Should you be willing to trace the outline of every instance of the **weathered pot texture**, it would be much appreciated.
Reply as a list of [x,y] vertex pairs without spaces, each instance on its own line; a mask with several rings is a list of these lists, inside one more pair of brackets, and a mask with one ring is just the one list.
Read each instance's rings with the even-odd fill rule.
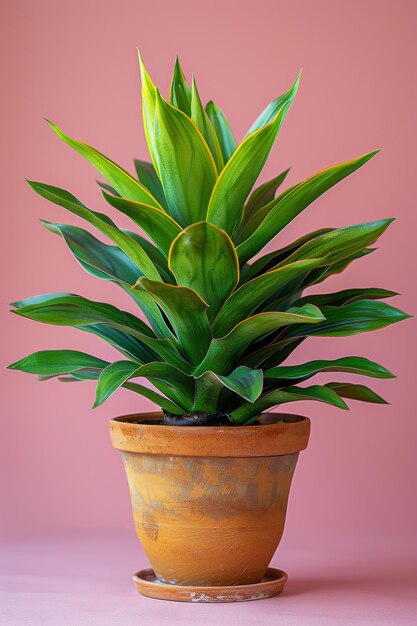
[[198,427],[161,425],[161,413],[146,413],[111,419],[111,438],[114,447],[122,451],[132,501],[133,515],[138,537],[159,580],[177,585],[239,585],[260,582],[282,537],[290,487],[299,452],[307,446],[310,429],[310,419],[284,414],[263,414],[261,424],[244,427]]

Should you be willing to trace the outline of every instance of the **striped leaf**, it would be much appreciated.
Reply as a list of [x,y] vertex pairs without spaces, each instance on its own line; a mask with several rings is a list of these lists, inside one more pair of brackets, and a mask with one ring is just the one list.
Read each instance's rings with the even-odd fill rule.
[[379,151],[374,151],[354,160],[334,166],[322,171],[303,182],[293,187],[291,191],[277,200],[257,229],[244,241],[238,247],[238,253],[242,263],[247,261],[263,249],[266,244],[299,214],[317,198],[350,174],[362,166]]
[[223,157],[218,138],[210,120],[202,104],[196,84],[195,80],[193,77],[192,86],[191,113],[192,119],[204,138],[210,150],[216,164],[217,170],[219,173],[223,168],[224,164]]
[[220,307],[236,286],[239,279],[239,264],[235,248],[229,236],[222,230],[206,222],[200,222],[186,228],[173,242],[169,255],[169,267],[177,281],[178,285],[188,287],[196,292],[209,306],[207,313],[209,320],[213,320]]
[[297,89],[294,89],[288,99],[282,106],[271,121],[246,137],[236,150],[222,171],[215,185],[211,196],[207,214],[207,220],[225,230],[229,235],[233,234],[240,221],[244,203],[264,165],[295,95]]
[[209,101],[205,109],[218,139],[224,162],[225,164],[229,160],[236,149],[236,141],[230,126],[223,112],[213,101]]
[[241,406],[231,413],[231,417],[236,425],[244,425],[252,423],[257,419],[262,412],[272,407],[285,403],[297,401],[313,400],[322,402],[348,411],[348,407],[335,391],[324,386],[314,385],[306,388],[296,387],[288,387],[284,390],[273,391],[262,396],[254,403]]
[[157,91],[155,109],[154,138],[155,148],[158,154],[158,171],[167,201],[168,209],[172,217],[183,227],[198,221],[205,219],[211,193],[217,177],[217,170],[212,156],[204,139],[195,124],[181,111],[168,104]]
[[103,191],[103,196],[109,204],[127,216],[147,234],[152,240],[165,257],[167,257],[170,246],[177,235],[182,232],[182,228],[178,225],[176,221],[161,209],[123,198],[112,196]]

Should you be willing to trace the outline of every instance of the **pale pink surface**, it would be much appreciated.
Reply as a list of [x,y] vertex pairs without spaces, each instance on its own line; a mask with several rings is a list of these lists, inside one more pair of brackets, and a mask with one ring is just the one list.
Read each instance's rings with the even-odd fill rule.
[[195,626],[276,626],[411,626],[417,624],[417,578],[413,563],[417,557],[417,545],[403,540],[394,545],[376,540],[360,540],[347,535],[296,535],[289,531],[272,564],[288,571],[290,575],[283,595],[275,598],[231,604],[190,604],[148,599],[137,594],[130,575],[147,564],[132,533],[126,532],[123,538],[115,536],[57,538],[11,544],[4,550],[6,575],[0,577],[0,624],[10,626],[163,626],[175,624]]
[[[286,89],[302,65],[304,71],[300,91],[261,180],[265,180],[292,164],[289,185],[328,165],[345,160],[381,146],[385,150],[362,169],[307,209],[274,243],[280,246],[313,229],[394,216],[399,218],[380,242],[382,249],[325,284],[326,291],[361,286],[385,287],[405,294],[391,301],[409,312],[416,312],[415,113],[416,109],[415,32],[417,5],[413,2],[308,0],[278,1],[167,2],[74,0],[66,3],[25,1],[2,4],[4,32],[0,42],[5,69],[0,115],[4,119],[2,173],[2,296],[6,302],[38,293],[66,290],[135,310],[130,301],[117,287],[90,277],[79,268],[61,240],[43,229],[36,218],[81,224],[67,212],[35,196],[22,180],[24,176],[67,188],[93,209],[105,210],[91,167],[55,137],[41,118],[48,116],[74,137],[88,141],[131,170],[131,157],[147,157],[140,119],[139,82],[135,47],[139,45],[153,78],[166,92],[174,56],[178,51],[187,72],[195,71],[203,98],[213,97],[229,116],[239,139],[265,104]],[[407,575],[407,540],[415,535],[417,508],[415,494],[417,421],[411,393],[415,385],[415,320],[410,320],[382,331],[346,339],[310,339],[294,355],[293,362],[358,354],[385,364],[400,377],[394,381],[370,381],[393,405],[382,407],[353,403],[350,415],[318,404],[293,405],[292,410],[310,415],[314,424],[309,449],[302,454],[290,500],[285,548],[288,557],[281,566],[288,569],[294,585],[306,577],[315,589],[277,601],[244,605],[244,611],[281,612],[283,606],[313,601],[316,623],[331,623],[326,599],[330,598],[338,619],[356,619],[355,604],[361,602],[360,588],[342,569],[359,565],[365,588],[377,590],[365,596],[368,610],[378,612],[396,545],[406,560],[401,580]],[[128,491],[119,454],[111,449],[108,434],[109,417],[150,408],[149,402],[125,391],[92,413],[93,385],[39,384],[28,375],[1,370],[3,415],[1,443],[2,529],[7,538],[61,536],[67,533],[112,532],[131,537],[132,527]],[[25,321],[7,313],[4,307],[2,349],[6,363],[37,349],[78,348],[105,358],[119,358],[111,348],[82,332]],[[109,589],[121,594],[112,607],[114,623],[122,623],[126,597],[136,616],[149,604],[133,596],[125,577],[138,565],[128,552],[108,557],[118,576],[93,579],[97,550],[87,551],[73,569],[70,582],[82,597],[92,585],[98,597],[109,603]],[[306,571],[299,544],[307,528],[311,538],[308,549],[313,551],[315,533],[339,536],[324,548],[332,554],[330,571],[320,561],[320,549],[315,552]],[[40,559],[41,574],[52,578],[50,585],[67,585],[54,574],[66,567],[71,551],[57,539],[50,572],[47,560]],[[33,548],[23,565],[30,575],[38,566]],[[23,595],[29,613],[36,597]],[[221,609],[208,607],[203,615],[218,616]],[[356,537],[366,548],[364,555],[354,546]],[[169,617],[181,609],[163,607]],[[192,608],[183,610],[194,624]],[[239,606],[226,615],[241,615]],[[35,589],[42,591],[42,581],[38,578]],[[61,614],[68,614],[68,598]]]

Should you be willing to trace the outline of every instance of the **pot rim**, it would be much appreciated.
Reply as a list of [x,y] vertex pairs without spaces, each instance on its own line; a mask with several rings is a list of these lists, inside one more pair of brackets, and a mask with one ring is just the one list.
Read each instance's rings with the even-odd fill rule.
[[261,414],[261,419],[264,423],[248,426],[169,426],[158,423],[162,420],[163,412],[157,411],[125,415],[110,420],[110,433],[113,446],[124,452],[159,455],[201,457],[250,457],[273,456],[296,453],[307,447],[310,431],[310,419],[296,414],[266,412]]

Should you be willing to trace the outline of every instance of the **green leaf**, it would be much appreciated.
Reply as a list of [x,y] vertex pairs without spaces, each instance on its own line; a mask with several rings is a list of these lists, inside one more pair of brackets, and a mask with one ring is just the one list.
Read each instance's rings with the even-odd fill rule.
[[322,265],[327,267],[319,267],[279,289],[265,302],[263,309],[272,310],[285,308],[288,298],[294,297],[295,302],[304,289],[321,281],[333,274],[341,272],[355,259],[368,254],[370,249],[363,247],[376,240],[385,230],[392,220],[380,220],[382,221],[358,225],[342,229],[335,229],[328,233],[316,237],[295,250],[292,254],[273,267],[275,269],[304,258],[310,259],[316,257],[322,259]]
[[58,292],[56,293],[44,294],[32,296],[18,301],[12,302],[9,304],[14,308],[18,309],[27,305],[37,304],[41,304],[48,301],[53,299],[59,297],[73,296],[74,294],[63,292]]
[[207,370],[214,370],[218,373],[224,373],[230,370],[249,345],[261,337],[283,326],[302,323],[311,324],[319,323],[324,319],[319,309],[311,305],[307,305],[300,309],[290,309],[285,312],[262,313],[246,319],[235,326],[226,336],[213,339],[205,357],[194,373],[196,376]]
[[237,250],[242,263],[254,256],[277,234],[300,213],[316,199],[326,191],[363,165],[379,151],[374,151],[357,159],[331,167],[316,174],[305,181],[293,187],[291,191],[276,199],[276,203],[256,230],[244,241],[238,246]]
[[331,382],[333,383],[327,383],[325,386],[344,398],[353,399],[361,401],[382,404],[389,404],[387,401],[366,386],[358,384]]
[[154,136],[155,147],[158,157],[158,171],[164,190],[171,216],[183,227],[195,222],[205,219],[210,197],[217,175],[215,163],[206,143],[200,132],[193,122],[184,113],[165,102],[157,91],[156,98]]
[[[98,278],[112,281],[121,286],[125,291],[142,309],[158,335],[166,336],[166,326],[161,317],[158,309],[152,301],[144,301],[143,295],[139,296],[131,288],[142,274],[130,258],[117,247],[107,245],[97,239],[86,230],[69,225],[57,224],[41,220],[42,224],[50,231],[62,237],[76,259],[86,272]],[[126,231],[132,238],[136,238],[150,257],[161,276],[168,282],[172,282],[173,278],[166,265],[166,261],[156,248],[146,240],[133,233]],[[163,262],[165,268],[157,264]]]
[[300,338],[296,338],[281,344],[276,341],[265,341],[263,345],[259,349],[245,355],[242,359],[242,363],[250,367],[262,367],[263,370],[276,366],[285,361],[289,356],[305,339],[305,337]]
[[218,139],[209,117],[203,107],[194,78],[193,77],[192,86],[191,113],[191,117],[204,138],[210,150],[216,164],[217,170],[220,172],[224,166],[224,163],[222,153]]
[[290,170],[287,169],[274,178],[264,183],[254,190],[250,196],[245,206],[244,213],[244,223],[246,223],[253,214],[274,199],[276,191],[284,181]]
[[147,188],[163,208],[167,208],[166,200],[162,186],[155,169],[152,163],[135,158],[134,163],[139,181]]
[[174,278],[168,268],[167,260],[157,247],[152,244],[149,240],[135,232],[124,229],[120,229],[126,234],[140,245],[145,251],[158,271],[162,279],[166,282],[170,283],[174,282]]
[[265,370],[264,375],[268,382],[281,381],[293,381],[300,382],[322,372],[345,372],[379,378],[393,378],[396,376],[382,366],[374,362],[362,357],[345,357],[333,360],[315,360],[303,364],[291,366],[281,366]]
[[148,277],[156,280],[160,279],[160,275],[144,250],[138,243],[125,233],[121,231],[111,223],[111,220],[105,219],[102,215],[90,210],[71,194],[65,190],[38,182],[28,181],[28,183],[38,194],[54,203],[59,205],[89,222],[110,239],[122,250],[129,256],[143,274]]
[[75,295],[63,297],[52,298],[45,302],[37,304],[30,304],[20,308],[14,312],[22,316],[48,324],[72,326],[91,332],[100,336],[100,324],[106,324],[130,335],[140,341],[162,359],[186,371],[189,366],[176,349],[170,334],[169,338],[157,339],[149,327],[138,318],[131,314],[105,303],[96,302]]
[[105,244],[97,239],[86,230],[71,225],[59,224],[41,220],[41,223],[50,231],[61,236],[79,263],[87,272],[100,279],[121,281],[127,285],[134,285],[138,278],[142,275],[134,262],[121,250],[118,247]]
[[235,248],[229,236],[219,228],[206,222],[199,222],[188,227],[174,240],[169,255],[169,267],[176,279],[178,285],[188,287],[193,290],[209,305],[208,318],[212,320],[225,300],[231,293],[239,281],[239,264]]
[[52,297],[42,302],[31,302],[19,308],[14,312],[25,317],[46,323],[50,323],[56,325],[63,325],[78,326],[99,323],[112,323],[131,328],[150,337],[153,337],[153,332],[143,321],[131,314],[106,303],[92,301],[77,295]]
[[229,235],[233,235],[242,215],[243,206],[246,199],[264,165],[294,97],[295,93],[279,110],[272,121],[247,137],[237,148],[219,176],[213,190],[207,212],[207,220],[225,230]]
[[302,285],[302,289],[322,282],[332,275],[342,273],[353,261],[364,257],[377,250],[377,248],[365,248],[354,253],[335,263],[312,270],[304,279]]
[[254,277],[272,269],[290,256],[294,252],[307,242],[320,235],[333,231],[335,229],[320,229],[307,234],[293,242],[292,242],[283,248],[275,250],[261,257],[251,264],[245,264],[241,269],[241,283],[246,282]]
[[138,363],[147,363],[153,361],[157,358],[157,353],[153,351],[139,339],[125,331],[108,323],[98,323],[79,326],[74,326],[79,330],[90,333],[104,340],[116,349],[127,358],[135,360]]
[[177,55],[174,67],[173,75],[170,88],[170,103],[183,112],[189,117],[191,117],[191,103],[192,99],[191,90],[180,65],[179,59]]
[[263,374],[261,369],[252,369],[245,366],[240,366],[227,376],[218,375],[218,377],[225,387],[234,392],[249,402],[255,402],[261,394],[263,385]]
[[[59,376],[58,379],[61,382],[79,382],[93,380],[98,380],[102,368],[95,368],[97,369],[89,368],[83,368],[85,369],[78,370],[74,372],[68,373],[68,376]],[[43,380],[42,376],[37,378],[40,380]]]
[[184,410],[180,407],[170,400],[164,397],[152,390],[144,386],[137,383],[125,382],[122,387],[134,392],[138,393],[151,401],[165,411],[173,415],[184,415]]
[[240,321],[248,316],[254,311],[261,306],[262,303],[278,289],[294,279],[320,264],[320,260],[306,260],[299,261],[266,273],[247,282],[237,289],[226,301],[216,318],[213,325],[213,336],[220,337],[224,335]]
[[289,90],[269,104],[267,106],[258,117],[247,132],[245,136],[246,137],[270,123],[276,116],[282,107],[288,103],[293,101],[297,93],[301,75],[301,71],[300,71],[295,81]]
[[85,353],[72,350],[47,350],[33,353],[15,362],[8,366],[9,369],[14,369],[29,373],[48,377],[73,372],[87,368],[96,368],[101,369],[107,366],[108,362]]
[[204,373],[195,379],[195,396],[192,411],[197,412],[207,413],[215,415],[220,413],[221,409],[221,398],[226,388],[213,371],[204,372]]
[[176,367],[164,362],[155,362],[142,365],[136,376],[145,377],[159,390],[166,396],[187,412],[191,411],[194,399],[195,381],[193,377],[188,375]]
[[398,295],[398,293],[380,288],[361,288],[357,289],[347,289],[332,293],[322,294],[314,294],[305,296],[297,300],[297,306],[307,303],[313,304],[319,307],[327,305],[334,306],[342,306],[356,301],[365,299],[367,300],[382,299],[392,297]]
[[157,207],[161,206],[146,188],[142,185],[128,172],[89,145],[72,139],[66,135],[55,125],[51,122],[47,120],[50,125],[58,136],[68,145],[88,160],[121,196],[125,197]]
[[[93,334],[110,344],[124,355],[139,362],[144,363],[155,360],[155,353],[136,337],[120,329],[127,328],[130,323],[129,333],[134,333],[135,322],[139,322],[138,329],[146,334],[153,335],[145,324],[128,313],[121,312],[110,305],[92,301],[73,294],[56,293],[30,297],[11,304],[19,310],[14,312],[38,321],[54,324],[54,313],[57,312],[57,325],[65,324]],[[91,319],[96,320],[96,323],[91,323]],[[77,325],[82,321],[83,325]]]
[[301,325],[287,330],[282,336],[283,341],[294,336],[300,337],[303,336],[347,336],[369,331],[376,330],[410,317],[410,316],[395,308],[383,302],[368,300],[361,300],[339,307],[323,306],[322,311],[326,319],[315,327]]
[[167,257],[172,242],[178,234],[182,232],[182,228],[166,213],[162,209],[158,209],[154,207],[123,198],[116,197],[103,192],[103,196],[109,204],[126,215],[146,233],[153,241],[161,252]]
[[146,69],[139,51],[138,50],[138,55],[142,87],[142,112],[144,131],[149,151],[155,170],[159,177],[158,153],[155,145],[154,126],[156,99],[156,88],[149,75]]
[[193,379],[174,367],[166,363],[158,362],[151,363],[138,367],[138,364],[131,361],[118,361],[108,366],[102,371],[97,388],[95,407],[101,404],[117,391],[119,387],[132,378],[143,377],[147,379],[156,386],[162,387],[161,391],[167,395],[173,394],[175,398],[175,402],[181,408],[185,410],[190,410],[192,405],[194,392],[194,383]]
[[111,194],[116,196],[120,196],[116,190],[110,185],[101,181],[97,180],[97,184],[101,189],[106,191]]
[[254,370],[243,366],[237,368],[227,376],[221,376],[212,371],[206,371],[195,379],[195,400],[192,408],[193,412],[201,412],[217,414],[222,412],[222,398],[227,390],[231,391],[239,397],[243,398],[249,402],[254,402],[259,396],[262,390],[263,378],[261,370]]
[[296,387],[288,387],[284,390],[273,391],[259,398],[254,404],[244,405],[230,413],[234,423],[238,425],[243,425],[251,422],[267,409],[280,404],[296,401],[315,400],[343,409],[348,410],[346,403],[340,398],[338,394],[331,389],[324,386],[314,385],[306,388]]
[[209,118],[217,136],[223,157],[224,164],[228,161],[236,149],[236,141],[230,126],[222,110],[212,101],[209,101],[206,107],[206,112]]
[[205,355],[210,341],[211,335],[206,313],[207,305],[196,292],[188,288],[170,285],[155,281],[151,281],[143,277],[138,280],[136,288],[149,294],[160,307],[170,321],[177,338],[178,345],[184,355],[193,365],[197,365]]
[[134,373],[138,368],[138,364],[131,361],[118,361],[108,365],[101,373],[96,390],[96,399],[94,405],[94,409],[100,405],[106,400],[113,395],[113,393],[119,389],[121,385],[127,381]]
[[205,412],[215,414],[221,412],[221,400],[222,396],[227,389],[250,402],[254,402],[259,396],[262,390],[263,378],[261,370],[255,370],[245,367],[239,367],[227,376],[222,376],[217,374],[212,371],[207,371],[195,379],[195,399],[192,411],[198,412]]
[[363,249],[375,242],[394,220],[392,219],[386,219],[377,221],[336,229],[328,233],[322,234],[307,242],[291,254],[288,258],[281,262],[278,266],[304,259],[322,258],[324,265],[337,263]]

